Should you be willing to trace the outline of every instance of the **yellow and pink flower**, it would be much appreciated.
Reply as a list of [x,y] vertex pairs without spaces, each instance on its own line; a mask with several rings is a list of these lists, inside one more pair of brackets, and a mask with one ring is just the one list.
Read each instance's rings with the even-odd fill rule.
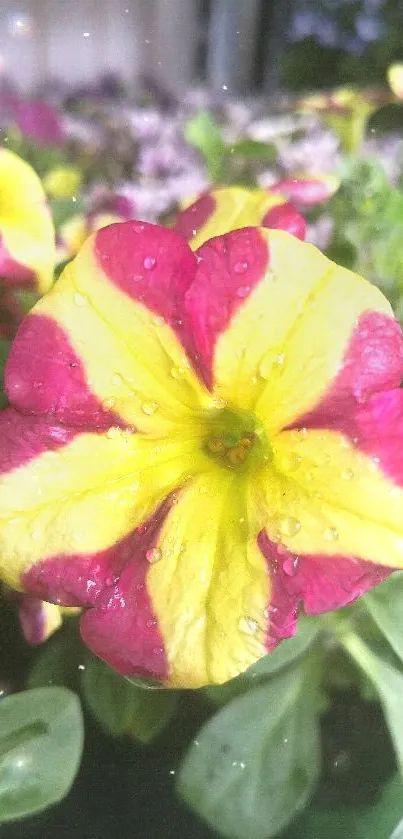
[[38,296],[44,293],[52,286],[55,261],[55,234],[52,220],[41,181],[32,168],[14,153],[4,148],[0,148],[0,327],[2,334],[7,334],[9,330],[13,330],[23,314],[19,298],[21,290],[32,292]]
[[57,604],[85,607],[80,630],[89,647],[124,675],[145,674],[169,686],[190,687],[222,682],[238,674],[296,630],[299,608],[312,615],[344,606],[403,565],[403,392],[399,387],[403,373],[403,336],[387,301],[376,287],[333,263],[313,247],[280,230],[244,228],[210,240],[194,253],[176,232],[138,221],[109,226],[92,235],[51,291],[24,320],[12,348],[5,376],[11,407],[0,415],[0,575],[11,586]]
[[251,189],[237,186],[233,187],[215,187],[205,192],[197,199],[179,213],[176,219],[174,229],[188,241],[193,251],[212,237],[248,226],[259,226],[275,229],[283,229],[301,239],[305,239],[306,229],[306,221],[280,190]]
[[113,223],[123,222],[135,217],[134,203],[125,196],[117,193],[101,192],[89,211],[75,214],[65,221],[59,228],[57,238],[57,260],[59,264],[68,260],[76,255],[90,234]]

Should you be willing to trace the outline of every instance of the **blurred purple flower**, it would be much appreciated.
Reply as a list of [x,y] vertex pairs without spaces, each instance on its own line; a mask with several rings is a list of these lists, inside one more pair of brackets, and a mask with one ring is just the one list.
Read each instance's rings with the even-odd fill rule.
[[361,14],[356,17],[355,26],[358,36],[366,43],[374,41],[381,37],[384,31],[384,27],[381,20],[372,16]]
[[335,224],[333,217],[329,214],[324,214],[315,222],[307,224],[306,241],[314,245],[323,251],[329,246]]
[[138,107],[127,110],[126,115],[133,132],[134,138],[141,140],[154,139],[158,137],[163,128],[164,120],[163,114],[157,108],[145,108]]
[[21,100],[17,104],[14,114],[14,119],[23,135],[28,137],[41,145],[59,145],[63,143],[65,139],[65,134],[62,119],[57,110],[42,100]]
[[287,140],[280,141],[278,161],[286,173],[294,174],[300,172],[318,172],[329,173],[333,172],[340,161],[339,144],[338,138],[331,132],[318,127],[307,132],[303,138],[295,141]]

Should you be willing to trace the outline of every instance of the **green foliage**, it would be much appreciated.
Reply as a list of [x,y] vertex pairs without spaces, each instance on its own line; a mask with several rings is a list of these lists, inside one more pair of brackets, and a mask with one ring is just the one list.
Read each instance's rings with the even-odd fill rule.
[[341,172],[342,186],[331,202],[330,209],[335,219],[335,234],[327,254],[333,258],[338,258],[341,262],[379,285],[396,307],[403,293],[403,239],[402,234],[403,204],[403,190],[391,187],[381,164],[370,158],[346,161]]
[[85,699],[94,715],[103,728],[115,736],[128,735],[143,743],[148,743],[161,733],[176,712],[178,701],[178,693],[171,690],[145,690],[119,675],[103,662],[92,656],[86,662],[82,677],[82,687]]
[[402,704],[403,690],[403,671],[398,664],[388,660],[388,654],[375,652],[354,630],[349,630],[340,633],[340,639],[344,647],[372,682],[375,687],[384,711],[385,717],[393,743],[400,772],[403,776],[403,708]]
[[85,207],[83,199],[79,197],[72,198],[49,198],[49,202],[55,227],[57,231],[60,226],[73,216],[83,213],[85,211]]
[[67,687],[75,690],[79,689],[81,669],[83,660],[87,657],[87,653],[80,640],[70,627],[64,627],[39,648],[28,676],[27,684],[29,688],[34,688],[49,685]]
[[313,839],[340,839],[344,837],[348,839],[402,839],[403,835],[402,829],[397,826],[397,831],[390,835],[403,813],[403,785],[400,776],[395,776],[386,786],[379,800],[369,807],[355,808],[340,807],[335,810],[321,810],[318,806],[311,805],[296,826],[282,836],[282,839]]
[[11,344],[11,341],[5,338],[0,338],[0,408],[4,408],[7,404],[7,399],[6,395],[4,391],[4,376],[5,366],[8,356]]
[[365,604],[375,622],[400,660],[403,661],[403,623],[402,619],[403,599],[403,572],[396,572],[365,596]]
[[3,699],[0,706],[0,823],[25,816],[40,811],[61,800],[68,792],[79,768],[83,745],[83,724],[79,700],[73,693],[63,688],[40,688],[23,692]]
[[268,839],[278,833],[305,804],[314,786],[318,771],[317,693],[315,688],[316,680],[304,661],[274,676],[261,685],[234,699],[212,717],[197,735],[184,761],[179,777],[179,791],[186,801],[219,833],[232,839]]
[[253,175],[250,171],[250,166],[257,161],[266,162],[275,160],[277,152],[274,144],[261,142],[250,139],[244,139],[231,143],[225,141],[220,125],[216,122],[209,111],[203,110],[190,119],[185,129],[184,136],[187,142],[194,146],[200,153],[204,159],[209,177],[213,184],[228,184],[235,183],[256,186]]
[[226,155],[226,145],[223,139],[220,128],[213,118],[209,111],[203,109],[188,121],[184,134],[185,140],[196,148],[201,154],[205,160],[209,176],[213,182],[220,181]]

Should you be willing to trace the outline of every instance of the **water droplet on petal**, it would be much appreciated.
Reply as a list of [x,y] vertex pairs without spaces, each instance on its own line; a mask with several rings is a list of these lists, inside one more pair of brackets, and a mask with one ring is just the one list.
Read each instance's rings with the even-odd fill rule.
[[150,564],[154,564],[162,559],[162,551],[158,547],[154,547],[147,550],[146,554],[146,558],[147,560]]
[[152,416],[158,410],[158,406],[157,403],[150,401],[152,402],[147,402],[143,403],[142,408],[143,413],[149,416]]
[[79,293],[76,293],[74,297],[74,301],[76,305],[81,307],[85,305],[86,303],[86,297],[83,295]]
[[250,635],[254,635],[257,631],[259,627],[258,622],[254,619],[248,616],[244,616],[246,617],[241,618],[239,622],[239,628],[242,632]]
[[353,470],[349,469],[346,469],[342,471],[342,478],[345,480],[349,480],[347,481],[353,480],[354,476],[354,474]]
[[114,407],[115,407],[116,403],[116,401],[114,398],[111,398],[107,399],[102,402],[102,406],[104,409],[105,410],[109,410]]
[[269,618],[270,616],[274,616],[276,615],[278,611],[278,607],[274,606],[270,604],[264,611],[264,616],[265,618]]
[[146,621],[146,627],[148,628],[152,628],[156,626],[157,622],[158,621],[154,618],[151,618]]
[[294,453],[289,453],[291,454],[285,456],[282,462],[282,466],[285,470],[289,472],[294,471],[299,468],[302,460],[302,457]]
[[154,269],[156,264],[156,259],[153,257],[149,256],[145,258],[143,262],[144,268],[147,270],[152,270]]
[[121,431],[117,426],[113,426],[108,429],[106,433],[106,437],[109,439],[116,439],[121,436]]
[[247,297],[250,291],[250,286],[240,286],[236,291],[236,296],[239,298],[243,299]]
[[114,386],[118,386],[122,385],[123,381],[122,377],[120,374],[116,373],[112,376],[112,383]]
[[227,405],[227,401],[222,398],[218,397],[213,400],[213,404],[215,408],[220,409],[224,409]]
[[300,531],[301,527],[301,522],[294,517],[287,517],[280,522],[280,530],[283,535],[291,537],[296,535]]
[[295,576],[298,570],[299,564],[299,557],[290,557],[285,560],[282,565],[284,573],[288,576]]
[[327,541],[336,541],[339,539],[339,535],[338,530],[334,527],[329,527],[325,529],[324,534],[324,539]]
[[186,373],[186,371],[184,367],[178,366],[174,366],[171,370],[171,376],[175,379],[180,379],[184,377]]
[[241,274],[245,272],[248,268],[248,263],[245,261],[239,261],[235,263],[234,268],[234,272],[238,274]]

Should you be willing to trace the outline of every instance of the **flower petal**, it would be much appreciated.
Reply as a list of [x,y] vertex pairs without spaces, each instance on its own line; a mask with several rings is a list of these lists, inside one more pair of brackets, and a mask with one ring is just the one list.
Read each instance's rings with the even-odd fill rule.
[[272,229],[279,229],[284,230],[302,240],[305,240],[306,232],[306,223],[304,218],[295,208],[290,202],[284,200],[284,203],[275,206],[268,210],[260,225]]
[[1,189],[0,212],[0,273],[3,283],[9,283],[13,285],[33,287],[41,294],[49,289],[53,281],[53,271],[55,263],[55,248],[53,223],[40,179],[29,165],[12,152],[3,148],[0,152],[0,185]]
[[70,617],[76,614],[81,610],[77,608],[64,608],[58,605],[44,601],[34,596],[27,594],[16,594],[14,595],[18,605],[18,613],[20,625],[24,636],[28,644],[35,646],[45,642],[62,624],[64,617]]
[[389,66],[387,73],[387,79],[390,87],[395,96],[399,99],[403,99],[403,63],[397,62]]
[[[113,591],[107,592],[83,618],[82,631],[84,640],[94,651],[122,673],[129,675],[144,671],[144,650],[148,643],[147,637],[156,621],[161,635],[161,647],[154,650],[148,661],[147,670],[173,687],[197,687],[209,683],[223,682],[237,675],[266,652],[266,625],[265,610],[269,602],[270,583],[265,559],[249,529],[238,484],[233,484],[233,477],[220,474],[216,471],[192,481],[180,492],[177,503],[169,508],[157,532],[153,531],[143,547],[143,553],[126,566]],[[143,620],[138,601],[138,566],[150,552],[154,557],[146,575],[146,585],[154,617],[148,627]],[[158,657],[163,664],[158,672],[155,665]]]
[[[354,563],[362,561],[391,569],[403,567],[403,487],[386,475],[380,464],[355,446],[347,437],[332,431],[303,429],[283,432],[273,440],[273,469],[266,472],[261,489],[267,511],[265,526],[269,539],[280,544],[296,558],[296,567],[305,556],[325,557],[353,559]],[[292,567],[288,573],[293,576]]]
[[264,530],[259,535],[259,546],[266,559],[270,570],[272,594],[269,609],[268,648],[273,648],[282,640],[295,634],[297,630],[298,613],[302,602],[305,613],[313,615],[335,610],[352,602],[371,588],[377,585],[391,573],[390,569],[352,557],[346,557],[342,555],[306,555],[296,557],[280,544],[271,540]]
[[151,225],[128,222],[105,228],[89,238],[75,260],[66,268],[57,284],[26,319],[12,348],[6,371],[6,386],[10,401],[23,412],[53,413],[63,422],[87,425],[92,423],[100,405],[120,416],[123,422],[157,434],[170,433],[174,421],[178,429],[182,423],[191,424],[207,395],[190,366],[183,346],[175,335],[183,333],[181,298],[194,275],[196,262],[184,241],[173,232]]
[[401,332],[393,317],[391,307],[378,289],[347,270],[336,266],[315,248],[281,231],[248,228],[212,240],[197,251],[198,267],[196,277],[186,295],[185,309],[192,326],[199,364],[206,383],[215,385],[218,396],[245,410],[256,410],[269,434],[294,421],[321,401],[344,370],[343,389],[344,404],[348,395],[354,404],[373,390],[394,386],[403,369],[403,348]]
[[311,207],[332,197],[336,192],[340,185],[340,180],[333,174],[313,173],[311,174],[302,174],[276,182],[271,188],[273,192],[280,194],[299,205],[306,207]]
[[0,493],[0,577],[14,589],[25,588],[44,599],[69,605],[81,605],[94,599],[121,561],[120,543],[159,506],[161,500],[181,484],[191,468],[202,468],[207,458],[199,454],[192,440],[166,441],[163,448],[140,436],[117,428],[111,428],[105,433],[76,433],[33,417],[20,417],[11,409],[0,414],[2,446]]
[[57,630],[62,625],[62,610],[58,605],[47,603],[34,596],[28,595],[20,595],[18,599],[18,614],[21,628],[24,636],[27,643],[33,646],[41,644]]
[[222,235],[231,231],[250,226],[265,226],[285,229],[302,239],[305,234],[305,222],[292,205],[287,204],[284,210],[274,213],[274,208],[279,208],[286,203],[283,196],[261,189],[250,189],[239,187],[218,187],[206,193],[184,210],[178,214],[174,229],[188,241],[194,251],[211,238]]

